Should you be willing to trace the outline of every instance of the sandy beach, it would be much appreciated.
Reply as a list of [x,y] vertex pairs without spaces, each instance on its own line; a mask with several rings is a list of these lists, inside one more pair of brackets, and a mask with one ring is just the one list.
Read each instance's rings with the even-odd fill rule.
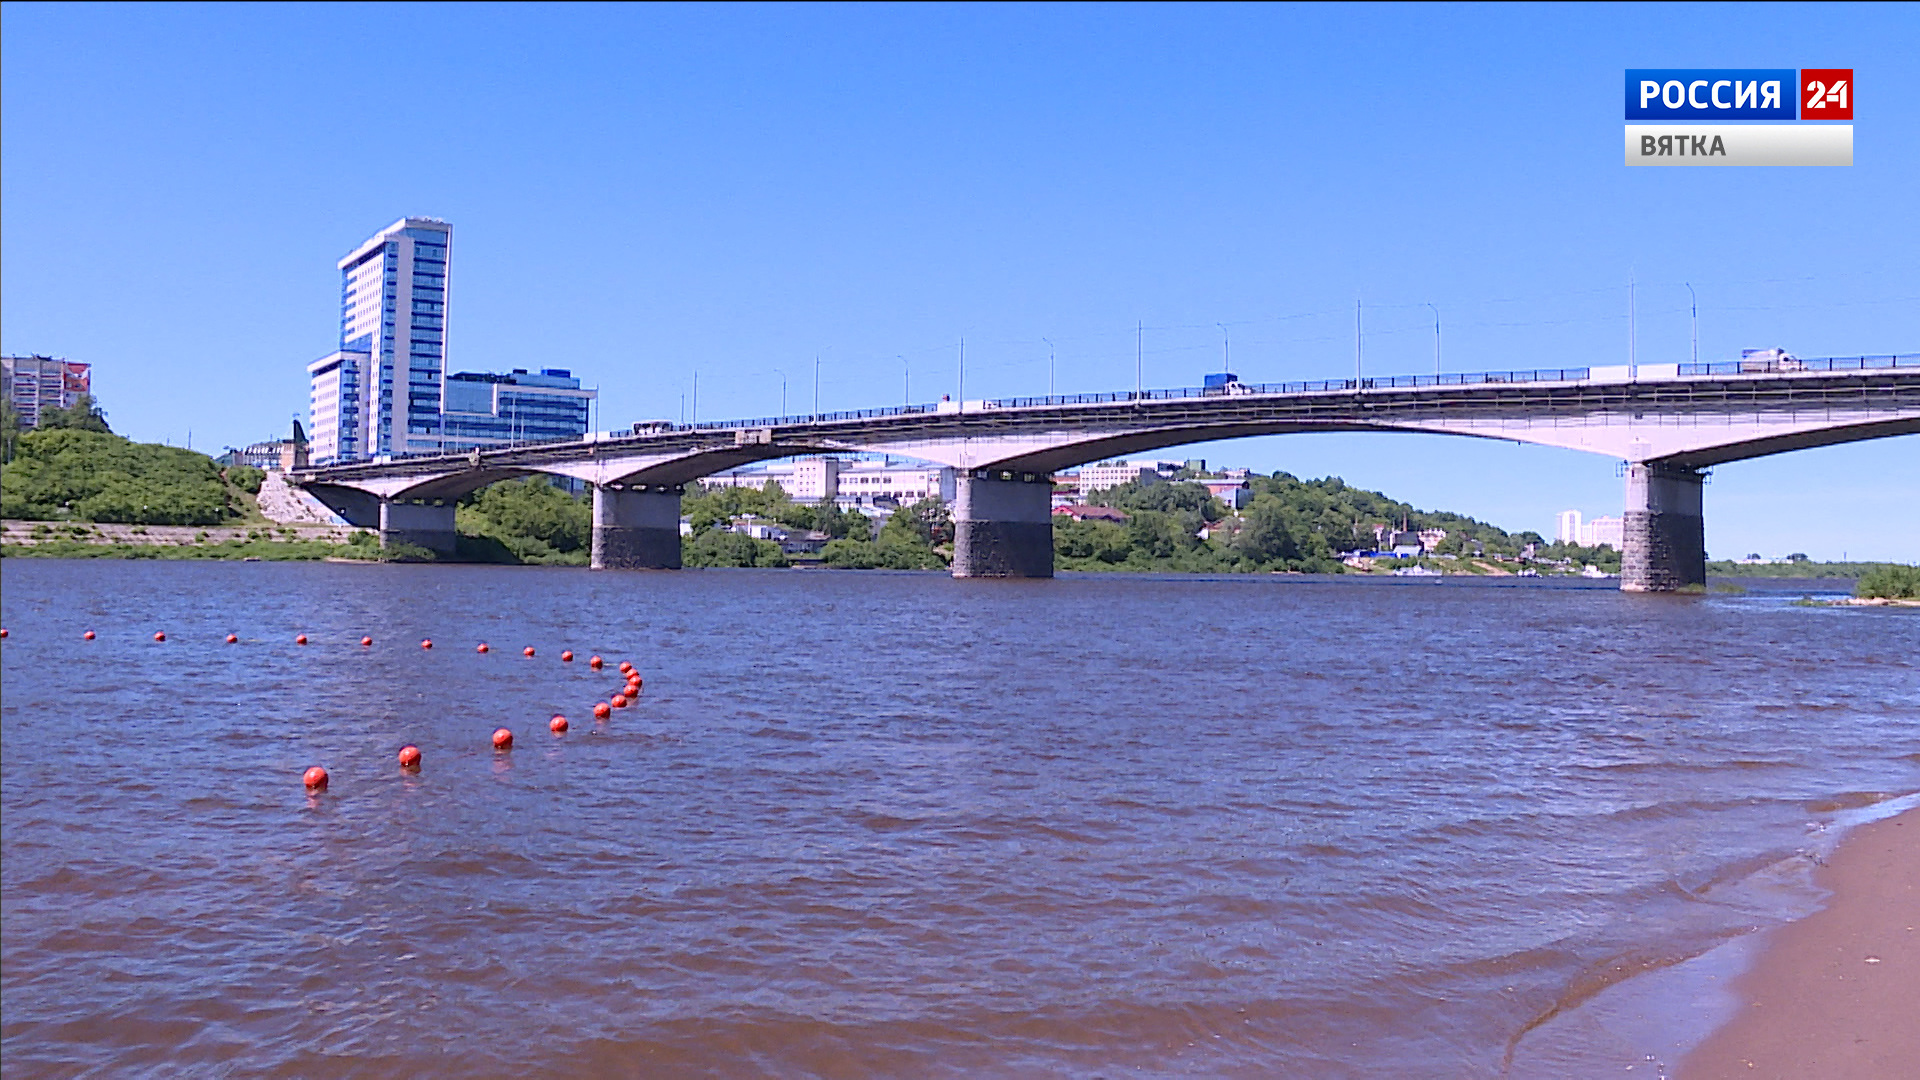
[[1824,1080],[1889,1080],[1915,1076],[1920,1060],[1920,919],[1920,810],[1910,812],[1865,826],[1847,837],[1818,878],[1833,894],[1826,908],[1776,932],[1756,965],[1736,985],[1743,1006],[1736,1018],[1711,1036],[1682,1062],[1680,1080],[1718,1080],[1722,1078],[1820,1078]]

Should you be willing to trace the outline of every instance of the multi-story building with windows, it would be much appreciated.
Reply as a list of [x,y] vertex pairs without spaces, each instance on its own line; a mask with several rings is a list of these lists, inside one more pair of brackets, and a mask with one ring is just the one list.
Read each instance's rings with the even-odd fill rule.
[[582,437],[588,428],[590,404],[597,392],[583,388],[569,370],[549,368],[535,373],[519,368],[505,374],[462,372],[446,378],[442,437],[445,449],[451,451]]
[[776,482],[795,502],[832,502],[842,509],[857,509],[883,513],[894,507],[930,498],[949,504],[956,496],[957,472],[954,468],[917,462],[899,462],[889,459],[847,458],[821,455],[729,470],[700,479],[701,488],[746,487],[759,488],[769,481]]
[[566,369],[515,370],[505,374],[448,371],[448,291],[451,225],[437,219],[408,217],[377,233],[336,264],[343,275],[339,349],[308,365],[311,390],[309,460],[318,465],[583,437],[588,427],[590,402],[597,396]]
[[0,394],[18,415],[21,429],[37,427],[42,409],[71,408],[82,394],[90,394],[90,364],[73,362],[60,358],[31,355],[0,357]]
[[434,218],[403,218],[364,242],[336,264],[342,273],[341,328],[338,351],[309,365],[313,398],[313,458],[316,463],[438,452],[443,448],[442,404],[447,338],[450,225]]

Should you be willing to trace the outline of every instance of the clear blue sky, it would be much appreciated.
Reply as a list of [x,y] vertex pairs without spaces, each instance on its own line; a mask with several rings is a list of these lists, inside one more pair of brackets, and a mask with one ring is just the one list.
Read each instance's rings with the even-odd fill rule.
[[[696,368],[703,419],[775,412],[784,370],[793,411],[811,407],[816,354],[824,409],[886,405],[954,391],[956,342],[967,340],[968,397],[1046,392],[1051,338],[1062,392],[1130,387],[1136,322],[1144,322],[1147,384],[1191,385],[1220,365],[1225,323],[1236,371],[1250,380],[1338,377],[1352,371],[1354,298],[1366,303],[1365,365],[1375,374],[1432,370],[1431,302],[1441,310],[1448,370],[1624,363],[1628,277],[1638,279],[1641,361],[1687,358],[1687,281],[1698,291],[1703,359],[1776,344],[1805,357],[1920,350],[1920,8],[1815,6],[1389,7],[687,7],[6,6],[0,12],[1,347],[86,360],[117,431],[212,450],[282,433],[308,400],[304,366],[337,343],[338,257],[403,214],[454,222],[451,368],[569,367],[602,390],[601,427],[680,414]],[[1857,165],[1830,169],[1626,169],[1621,163],[1621,72],[1636,67],[1855,67]],[[1446,437],[1319,435],[1209,445],[1188,454],[1315,477],[1331,473],[1419,504],[1549,533],[1555,511],[1619,512],[1615,462],[1573,453]],[[1707,490],[1710,552],[1915,558],[1920,528],[1920,436],[1724,465]]]

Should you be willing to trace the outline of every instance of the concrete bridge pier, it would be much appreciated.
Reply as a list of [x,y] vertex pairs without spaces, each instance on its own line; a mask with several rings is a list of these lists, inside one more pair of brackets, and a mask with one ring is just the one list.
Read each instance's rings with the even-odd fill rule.
[[972,470],[957,477],[957,496],[954,506],[955,545],[952,573],[955,578],[1048,578],[1055,574],[1051,510],[1051,474]]
[[402,543],[450,554],[456,550],[455,503],[443,500],[421,501],[380,500],[378,529],[382,548]]
[[1628,592],[1667,592],[1706,585],[1706,570],[1702,498],[1705,473],[1694,469],[1653,462],[1630,463],[1627,475],[1623,530],[1621,589]]
[[680,569],[683,563],[679,526],[682,485],[638,485],[626,486],[598,485],[594,489],[590,567],[594,569]]

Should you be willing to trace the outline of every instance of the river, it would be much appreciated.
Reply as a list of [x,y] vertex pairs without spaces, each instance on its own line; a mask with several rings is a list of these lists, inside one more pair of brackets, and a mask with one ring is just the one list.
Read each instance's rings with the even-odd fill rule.
[[[7,1075],[500,1076],[1492,1077],[1660,1075],[1726,1004],[1712,994],[1753,931],[1809,909],[1808,857],[1846,824],[1920,788],[1920,618],[1910,612],[1795,607],[1802,583],[1697,598],[1623,596],[1608,583],[1079,576],[1034,582],[954,581],[938,574],[802,571],[595,573],[572,569],[5,559],[0,679],[4,1049]],[[596,724],[624,658],[646,677],[641,701]],[[303,791],[301,771],[318,763],[332,774],[324,793]],[[418,775],[395,767],[405,743],[425,753]],[[497,726],[516,732],[511,752],[489,746]]]

